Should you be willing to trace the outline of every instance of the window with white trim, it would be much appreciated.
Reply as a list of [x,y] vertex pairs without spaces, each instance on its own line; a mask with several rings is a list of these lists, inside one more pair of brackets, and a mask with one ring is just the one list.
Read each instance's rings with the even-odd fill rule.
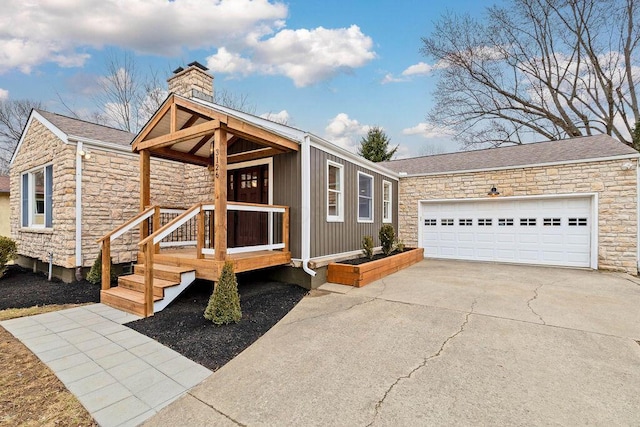
[[340,222],[344,220],[344,203],[343,180],[343,165],[329,161],[327,161],[327,221],[334,222]]
[[21,179],[21,227],[48,228],[52,227],[52,192],[53,168],[51,164],[22,174]]
[[358,172],[358,222],[373,222],[374,218],[373,209],[373,193],[374,189],[373,184],[373,176],[366,174],[362,172]]
[[392,223],[392,186],[391,182],[383,181],[382,192],[382,197],[383,213],[382,217],[383,219],[383,223]]

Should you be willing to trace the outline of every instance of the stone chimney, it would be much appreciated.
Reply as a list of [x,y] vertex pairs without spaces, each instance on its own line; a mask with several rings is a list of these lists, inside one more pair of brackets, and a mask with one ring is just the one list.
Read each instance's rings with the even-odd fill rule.
[[180,67],[173,71],[174,74],[168,80],[168,91],[187,98],[196,98],[211,102],[213,102],[214,87],[213,84],[214,77],[207,72],[208,68],[196,61],[188,64],[186,69]]

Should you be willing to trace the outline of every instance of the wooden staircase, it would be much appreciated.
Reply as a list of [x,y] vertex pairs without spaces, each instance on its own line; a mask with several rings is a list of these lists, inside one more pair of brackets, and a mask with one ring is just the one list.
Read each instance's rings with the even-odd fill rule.
[[[134,274],[118,277],[118,286],[101,291],[101,302],[105,304],[124,311],[144,317],[147,313],[144,295],[145,280],[144,275],[145,266],[137,263],[134,267]],[[153,289],[154,313],[161,311],[195,280],[195,269],[188,267],[182,267],[153,263]]]

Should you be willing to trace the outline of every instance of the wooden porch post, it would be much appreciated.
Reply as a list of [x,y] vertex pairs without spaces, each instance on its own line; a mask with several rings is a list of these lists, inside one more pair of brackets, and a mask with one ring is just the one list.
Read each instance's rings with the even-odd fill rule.
[[[139,165],[140,173],[140,212],[144,211],[150,204],[150,154],[148,150],[142,150],[140,153],[140,167]],[[148,219],[140,223],[140,239],[142,240],[148,236]]]
[[227,138],[226,129],[223,124],[215,131],[214,140],[214,163],[213,167],[214,183],[215,228],[214,237],[215,259],[217,262],[225,261],[227,249]]

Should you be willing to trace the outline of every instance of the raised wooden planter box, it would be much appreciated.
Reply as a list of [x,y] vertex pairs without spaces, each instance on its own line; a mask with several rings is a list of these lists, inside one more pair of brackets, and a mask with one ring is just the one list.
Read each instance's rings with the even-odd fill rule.
[[327,282],[336,283],[358,287],[364,286],[374,281],[396,272],[418,262],[424,258],[423,252],[423,248],[409,249],[397,254],[381,259],[357,265],[344,264],[340,263],[330,263],[328,266],[328,271]]

